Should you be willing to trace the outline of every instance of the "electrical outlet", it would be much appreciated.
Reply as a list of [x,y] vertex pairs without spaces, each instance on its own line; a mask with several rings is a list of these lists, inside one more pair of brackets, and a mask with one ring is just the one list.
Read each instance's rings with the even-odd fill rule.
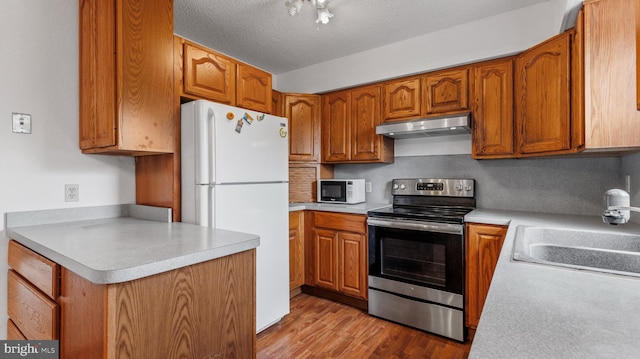
[[65,202],[78,202],[79,200],[79,185],[77,184],[65,184]]
[[372,183],[370,182],[365,182],[365,192],[370,193],[372,192]]
[[626,175],[625,178],[625,190],[629,193],[631,193],[631,177],[630,175]]

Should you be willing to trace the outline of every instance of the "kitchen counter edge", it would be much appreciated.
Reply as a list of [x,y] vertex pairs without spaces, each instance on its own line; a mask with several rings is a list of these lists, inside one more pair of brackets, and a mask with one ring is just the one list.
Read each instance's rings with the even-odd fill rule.
[[640,333],[636,330],[640,322],[640,313],[631,309],[640,299],[640,279],[636,278],[515,261],[511,259],[517,227],[522,225],[593,231],[613,231],[617,233],[640,233],[640,225],[631,222],[622,226],[611,226],[604,224],[599,216],[571,215],[476,209],[465,216],[465,222],[509,226],[469,355],[469,359],[529,358],[635,357],[640,350]]
[[6,233],[8,237],[96,284],[111,284],[130,281],[249,250],[259,247],[259,235],[224,230],[179,222],[171,222],[171,209],[134,205],[113,205],[92,207],[16,212],[6,213]]
[[356,214],[366,214],[369,211],[392,206],[391,204],[366,202],[357,204],[339,204],[327,203],[310,202],[306,203],[289,203],[289,212],[304,210],[323,211]]

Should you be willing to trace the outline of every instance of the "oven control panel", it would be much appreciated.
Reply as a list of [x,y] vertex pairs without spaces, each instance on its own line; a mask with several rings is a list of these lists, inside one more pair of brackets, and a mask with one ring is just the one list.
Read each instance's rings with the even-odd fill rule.
[[412,195],[435,196],[464,197],[474,197],[475,193],[475,181],[472,179],[437,179],[422,178],[418,179],[394,179],[392,182],[392,195]]

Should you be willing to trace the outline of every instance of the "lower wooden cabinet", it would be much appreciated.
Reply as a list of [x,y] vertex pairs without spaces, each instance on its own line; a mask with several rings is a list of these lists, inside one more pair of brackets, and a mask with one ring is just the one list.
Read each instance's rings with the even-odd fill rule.
[[467,223],[466,228],[466,294],[465,298],[466,302],[466,312],[465,325],[469,328],[476,329],[478,324],[497,262],[500,254],[507,230],[507,226],[502,226],[471,223]]
[[362,215],[314,211],[311,257],[311,285],[358,299],[367,300],[367,245],[366,216]]
[[304,211],[289,212],[289,257],[290,279],[290,291],[300,287],[305,284],[304,283]]
[[[135,280],[111,284],[95,284],[21,245],[9,240],[8,262],[12,269],[8,270],[7,297],[8,318],[7,325],[7,340],[60,340],[60,358],[207,358],[211,357],[232,358],[255,358],[256,330],[255,315],[256,311],[255,288],[256,253],[254,249]],[[53,290],[54,297],[45,293]]]
[[62,272],[61,305],[61,358],[207,358],[211,357],[230,358],[255,358],[255,249],[127,282],[104,285],[95,284],[63,268]]
[[47,340],[55,340],[59,338],[59,306],[57,302],[59,291],[59,280],[60,266],[14,241],[10,240],[8,246],[8,262],[10,269],[7,276],[7,308],[9,320],[7,330],[8,339]]

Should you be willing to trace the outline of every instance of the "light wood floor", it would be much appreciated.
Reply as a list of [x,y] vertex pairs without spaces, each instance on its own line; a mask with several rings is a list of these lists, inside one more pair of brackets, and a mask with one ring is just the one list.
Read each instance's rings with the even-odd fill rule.
[[257,359],[322,358],[352,358],[356,359],[369,358],[468,358],[470,342],[463,344],[417,330],[369,316],[366,312],[338,303],[305,294],[301,294],[291,299],[291,313],[275,325],[258,334],[257,339]]

